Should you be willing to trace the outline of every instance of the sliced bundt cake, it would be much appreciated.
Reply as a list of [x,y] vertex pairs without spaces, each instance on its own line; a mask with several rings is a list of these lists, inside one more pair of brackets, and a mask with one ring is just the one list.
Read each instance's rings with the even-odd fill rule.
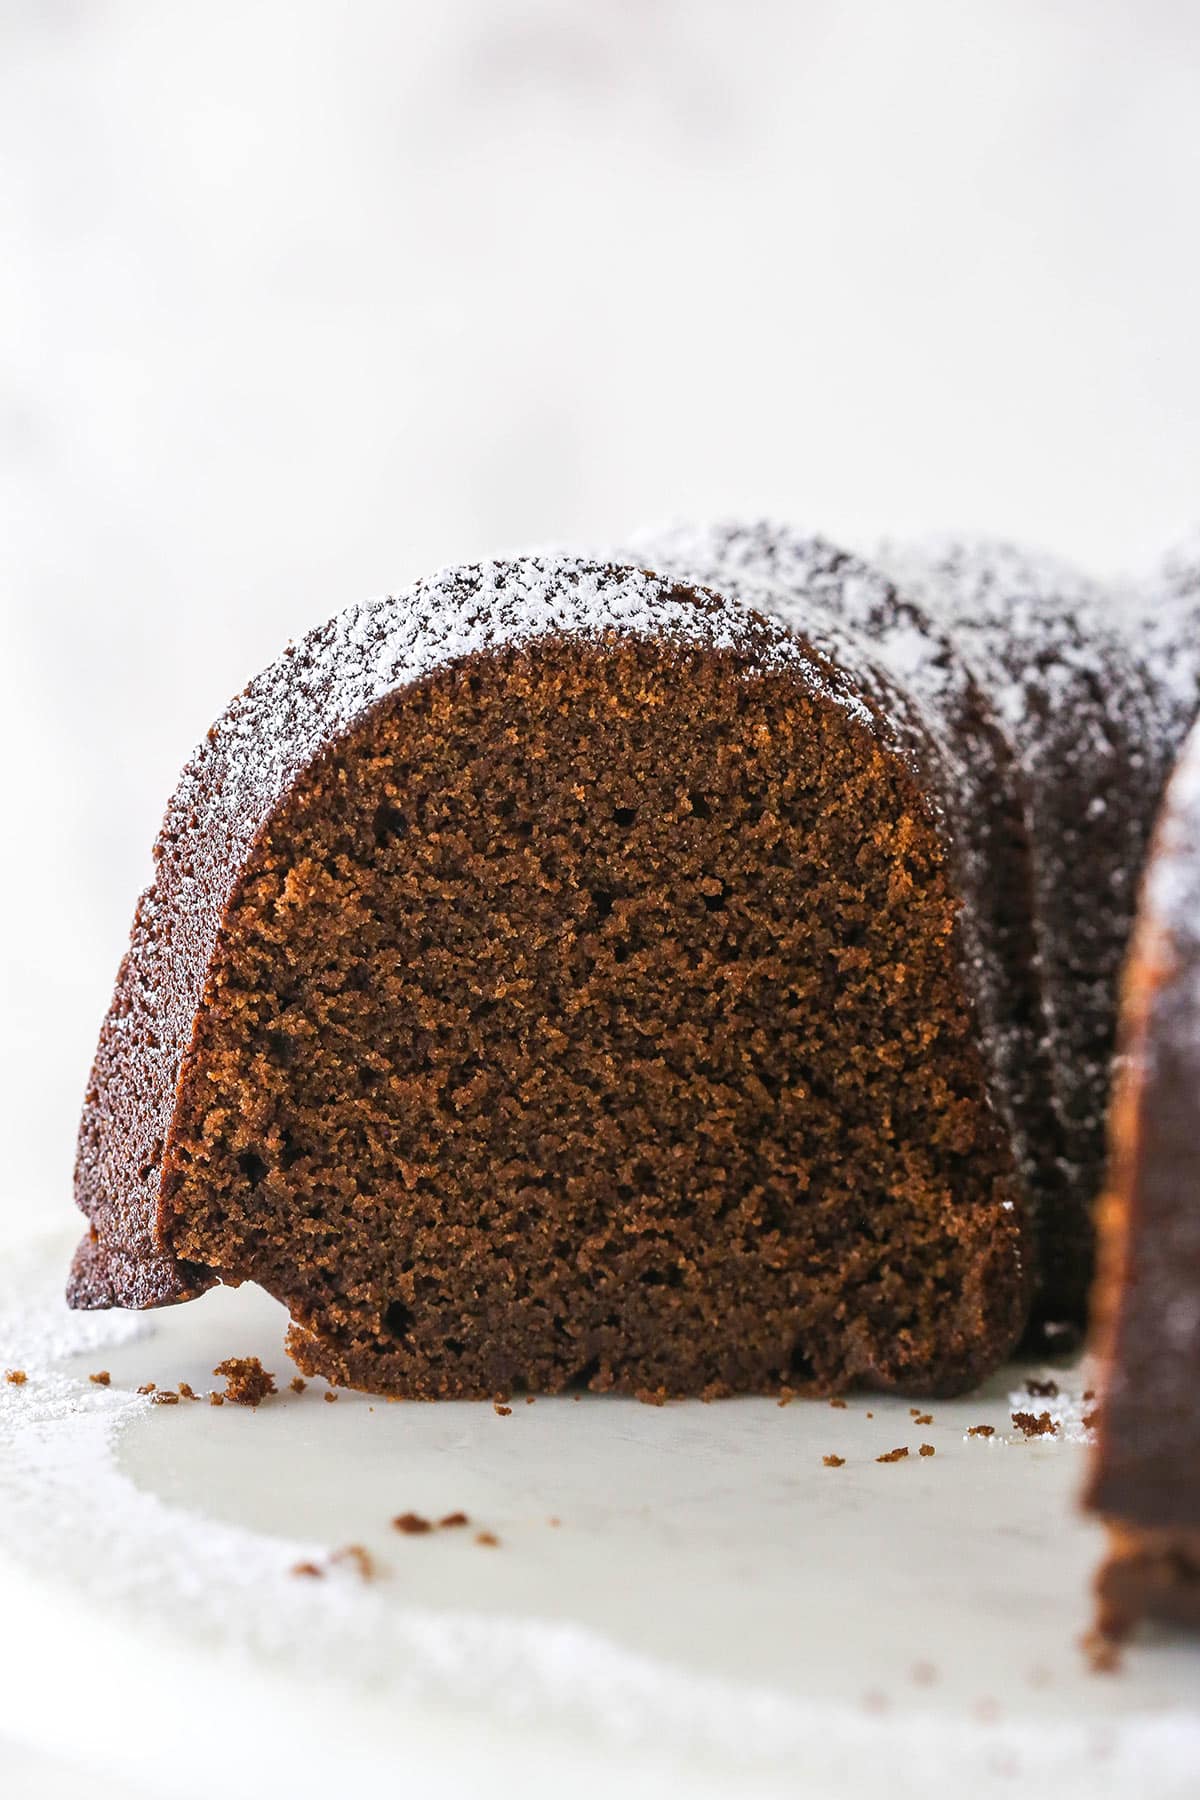
[[853,639],[777,620],[678,579],[559,557],[464,569],[343,615],[282,656],[218,720],[171,801],[97,1055],[81,1131],[76,1195],[90,1222],[69,1285],[75,1306],[154,1306],[251,1278],[288,1305],[300,1366],[337,1381],[402,1395],[478,1395],[579,1384],[681,1394],[868,1382],[930,1393],[969,1386],[1009,1351],[1028,1307],[1027,1244],[1000,1068],[980,1019],[987,881],[946,802],[953,782],[938,731]]
[[1124,985],[1121,1033],[1123,1052],[1112,1119],[1112,1164],[1101,1216],[1099,1271],[1095,1296],[1096,1336],[1106,1375],[1087,1503],[1110,1525],[1110,1555],[1100,1574],[1101,1628],[1119,1637],[1145,1614],[1200,1624],[1200,1133],[1200,735],[1191,735],[1170,786],[1142,890],[1139,919]]

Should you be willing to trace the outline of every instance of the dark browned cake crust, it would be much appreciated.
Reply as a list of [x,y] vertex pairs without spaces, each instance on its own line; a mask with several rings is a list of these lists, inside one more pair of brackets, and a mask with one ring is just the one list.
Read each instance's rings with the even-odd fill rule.
[[300,1366],[342,1384],[427,1396],[588,1385],[674,1394],[870,1382],[932,1393],[968,1386],[1004,1357],[1027,1310],[1026,1229],[964,949],[969,908],[946,816],[939,747],[889,680],[729,600],[649,575],[560,558],[462,570],[334,621],[258,679],[214,729],[171,805],[97,1060],[81,1136],[77,1194],[92,1223],[71,1279],[72,1303],[154,1305],[222,1281],[256,1280],[290,1307]]
[[1194,710],[1181,709],[1172,665],[1175,657],[1150,629],[1143,609],[1133,608],[1065,563],[1000,542],[946,539],[928,546],[888,546],[882,558],[900,587],[923,603],[975,669],[1010,740],[1014,807],[1023,816],[1029,854],[1032,942],[1059,1150],[1057,1175],[1041,1208],[1041,1310],[1050,1317],[1083,1321],[1093,1268],[1093,1212],[1105,1175],[1107,1118],[1120,974],[1132,929],[1137,883],[1165,781]]
[[1167,795],[1143,889],[1138,926],[1126,975],[1122,1016],[1123,1059],[1113,1112],[1111,1173],[1101,1215],[1101,1257],[1094,1306],[1097,1343],[1106,1368],[1087,1503],[1110,1523],[1111,1555],[1100,1576],[1101,1626],[1123,1632],[1142,1614],[1200,1620],[1200,729],[1191,735]]

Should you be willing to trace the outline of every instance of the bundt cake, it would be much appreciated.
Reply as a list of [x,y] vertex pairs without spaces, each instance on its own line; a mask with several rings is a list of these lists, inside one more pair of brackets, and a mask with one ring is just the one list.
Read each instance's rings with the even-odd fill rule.
[[1110,1554],[1100,1574],[1101,1629],[1119,1637],[1143,1614],[1200,1624],[1200,1412],[1197,1407],[1200,1342],[1200,731],[1191,734],[1171,782],[1150,857],[1123,992],[1121,1057],[1112,1113],[1110,1175],[1100,1215],[1100,1264],[1095,1294],[1096,1336],[1105,1374],[1087,1502],[1109,1524]]
[[[981,820],[969,826],[962,747],[827,608],[781,617],[683,578],[553,556],[458,570],[343,615],[284,653],[213,726],[170,803],[85,1098],[76,1193],[89,1224],[69,1281],[74,1306],[156,1306],[249,1278],[289,1307],[296,1361],[333,1381],[404,1396],[477,1395],[569,1385],[675,1394],[875,1384],[930,1394],[968,1387],[1009,1352],[1028,1312],[1030,1234],[1014,1152],[1018,1116],[999,994],[1011,948],[1001,943]],[[953,669],[986,756],[1002,756],[979,691]]]

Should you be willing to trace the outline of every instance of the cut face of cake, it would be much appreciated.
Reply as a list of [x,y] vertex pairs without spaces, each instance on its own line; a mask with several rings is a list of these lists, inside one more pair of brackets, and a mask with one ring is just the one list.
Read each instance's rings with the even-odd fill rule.
[[1126,975],[1122,1017],[1123,1059],[1113,1111],[1111,1176],[1101,1215],[1101,1256],[1095,1303],[1098,1346],[1106,1366],[1105,1390],[1087,1500],[1110,1524],[1110,1553],[1099,1579],[1102,1630],[1119,1637],[1145,1614],[1200,1624],[1200,1149],[1200,735],[1191,735],[1170,786],[1148,865],[1134,945]]
[[875,1384],[928,1394],[966,1388],[1000,1362],[1020,1332],[1028,1304],[1028,1234],[992,1057],[979,1024],[974,886],[944,809],[944,754],[919,709],[857,650],[674,579],[561,557],[458,570],[341,617],[284,655],[218,721],[171,802],[97,1056],[81,1131],[76,1194],[90,1222],[69,1287],[75,1306],[163,1305],[222,1282],[257,1281],[290,1309],[298,1363],[337,1382],[399,1395],[482,1395],[578,1385],[684,1394]]

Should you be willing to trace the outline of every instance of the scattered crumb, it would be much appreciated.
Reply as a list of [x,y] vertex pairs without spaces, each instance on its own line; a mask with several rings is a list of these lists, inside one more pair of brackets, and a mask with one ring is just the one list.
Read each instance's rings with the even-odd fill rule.
[[290,1573],[295,1576],[320,1579],[324,1577],[324,1571],[315,1563],[311,1561],[302,1561],[292,1566]]
[[874,1416],[873,1411],[869,1410],[864,1414],[867,1419],[873,1419]]
[[363,1581],[371,1581],[377,1573],[375,1564],[368,1551],[362,1545],[352,1544],[343,1547],[332,1553],[329,1560],[332,1565],[347,1562],[352,1564]]
[[1080,1648],[1092,1673],[1116,1673],[1121,1667],[1121,1653],[1119,1645],[1114,1639],[1098,1629],[1094,1628],[1084,1632],[1079,1641]]
[[151,1396],[152,1404],[163,1405],[178,1405],[180,1400],[179,1392],[168,1390],[156,1390]]
[[297,1394],[304,1392],[307,1386],[306,1379],[299,1375],[295,1375],[291,1380],[289,1384],[290,1390]]
[[1083,1402],[1092,1402],[1096,1397],[1095,1390],[1089,1388],[1083,1392],[1081,1397]]
[[1058,1431],[1058,1427],[1047,1410],[1038,1415],[1022,1411],[1018,1411],[1011,1414],[1013,1425],[1027,1438],[1056,1435]]
[[635,1399],[644,1404],[659,1407],[665,1406],[668,1396],[665,1388],[660,1387],[652,1390],[646,1388],[635,1390]]
[[1098,1428],[1100,1417],[1100,1412],[1098,1408],[1083,1415],[1081,1422],[1084,1429],[1089,1431]]
[[334,1389],[327,1389],[322,1397],[326,1403],[336,1403],[338,1399],[338,1391]]
[[494,1411],[499,1416],[510,1416],[512,1412],[512,1406],[498,1402],[493,1402]]
[[1026,1391],[1032,1397],[1057,1397],[1060,1392],[1057,1382],[1052,1379],[1039,1380],[1030,1378],[1026,1383]]
[[909,1451],[908,1446],[900,1446],[875,1458],[877,1463],[895,1463],[908,1457]]
[[916,1420],[920,1414],[920,1409],[916,1407],[910,1407],[909,1412],[910,1417]]
[[5,1378],[8,1384],[18,1386],[26,1384],[27,1380],[27,1374],[25,1370],[21,1369],[8,1369]]
[[561,1524],[561,1519],[557,1516],[552,1516],[547,1519],[547,1524],[551,1527],[558,1528]]
[[995,1427],[989,1424],[980,1424],[968,1428],[967,1437],[980,1437],[989,1438],[995,1435]]
[[140,1395],[146,1395],[153,1394],[156,1390],[156,1384],[152,1381],[140,1385],[136,1391]]
[[935,1664],[926,1660],[922,1660],[914,1664],[911,1672],[913,1681],[918,1685],[925,1686],[933,1685],[939,1676]]
[[187,1382],[180,1382],[178,1385],[178,1393],[181,1399],[185,1399],[191,1401],[196,1401],[199,1397]]
[[823,1456],[823,1465],[827,1467],[839,1467],[844,1466],[845,1458],[836,1454],[831,1453]]
[[922,1443],[919,1447],[919,1457],[931,1457],[935,1455],[935,1447],[927,1443]]
[[576,1392],[572,1395],[572,1399],[577,1402],[581,1399],[582,1395],[578,1392]]
[[99,1386],[108,1387],[111,1383],[111,1375],[109,1371],[105,1370],[101,1370],[90,1374],[88,1378],[91,1383]]
[[433,1528],[430,1520],[414,1512],[408,1511],[392,1519],[392,1527],[403,1534],[412,1535],[422,1534],[430,1532]]
[[214,1367],[213,1374],[226,1377],[225,1399],[235,1404],[256,1408],[267,1396],[276,1393],[274,1375],[264,1369],[258,1357],[230,1357]]
[[914,1422],[920,1425],[928,1425],[934,1422],[932,1413],[926,1412],[918,1412],[914,1414]]
[[527,1395],[525,1398],[525,1405],[531,1405],[535,1403],[535,1396],[531,1395]]
[[224,1395],[212,1390],[209,1394],[209,1403],[213,1406],[222,1406],[224,1403]]
[[777,1406],[781,1408],[790,1405],[795,1396],[791,1391],[783,1391],[777,1401]]
[[438,1521],[439,1529],[466,1527],[469,1523],[469,1517],[464,1511],[458,1510],[444,1516]]
[[492,1547],[498,1546],[500,1541],[498,1537],[492,1531],[481,1531],[476,1534],[475,1542],[480,1545]]
[[847,1401],[841,1397],[832,1397],[829,1403],[832,1408],[845,1410],[847,1407]]

